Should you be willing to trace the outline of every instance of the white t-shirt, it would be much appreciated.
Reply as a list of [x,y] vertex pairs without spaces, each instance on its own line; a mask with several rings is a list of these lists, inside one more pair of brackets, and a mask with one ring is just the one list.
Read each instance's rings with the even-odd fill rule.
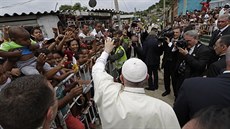
[[81,32],[79,35],[80,38],[85,38],[87,36],[85,34]]

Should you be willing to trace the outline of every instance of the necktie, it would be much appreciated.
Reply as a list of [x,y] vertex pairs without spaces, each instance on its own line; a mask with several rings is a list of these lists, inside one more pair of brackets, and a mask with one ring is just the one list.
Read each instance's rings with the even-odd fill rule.
[[187,48],[187,50],[189,53],[191,49],[189,48]]
[[218,30],[217,35],[217,37],[221,35],[221,30]]

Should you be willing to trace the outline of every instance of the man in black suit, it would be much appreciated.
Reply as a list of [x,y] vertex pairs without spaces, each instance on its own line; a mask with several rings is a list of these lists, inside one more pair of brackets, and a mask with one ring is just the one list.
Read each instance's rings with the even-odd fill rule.
[[230,47],[228,47],[228,49],[226,53],[226,69],[222,74],[215,78],[207,78],[199,77],[187,79],[184,81],[181,88],[177,99],[175,103],[174,104],[174,110],[176,114],[180,124],[182,126],[191,119],[191,118],[195,113],[204,108],[206,108],[214,105],[218,105],[226,107],[230,107]]
[[230,45],[230,35],[227,35],[220,37],[217,41],[214,46],[214,48],[216,55],[220,56],[219,57],[218,61],[215,62],[210,65],[207,71],[207,77],[215,77],[219,75],[223,72],[226,67],[226,56],[225,56],[227,49]]
[[[146,63],[148,70],[149,77],[148,82],[148,88],[145,89],[149,90],[154,90],[158,89],[158,70],[160,63],[160,57],[163,52],[161,48],[159,46],[158,40],[156,36],[156,33],[153,29],[149,34],[144,43],[143,44],[143,50],[144,62]],[[152,78],[152,77],[154,77],[154,82]]]
[[164,80],[165,92],[162,93],[162,96],[166,96],[166,95],[170,94],[171,90],[170,89],[170,83],[172,79],[172,85],[174,93],[175,93],[176,88],[175,87],[175,79],[174,74],[176,59],[177,56],[172,51],[173,48],[175,43],[179,40],[180,40],[181,36],[181,28],[179,27],[175,27],[177,28],[173,28],[173,33],[174,35],[172,39],[169,39],[167,36],[167,40],[164,42],[163,43],[163,47],[164,55],[162,61],[162,67],[164,70]]
[[178,47],[179,44],[177,43],[178,44],[176,48],[179,50],[179,53],[177,61],[175,70],[176,86],[177,89],[175,93],[174,94],[176,98],[180,87],[184,80],[184,79],[194,77],[203,76],[203,74],[208,63],[210,59],[210,49],[206,46],[202,44],[198,41],[198,34],[196,30],[190,30],[186,32],[185,32],[183,36],[185,41],[187,42],[187,47],[185,48]]
[[209,44],[210,50],[211,48],[212,57],[209,63],[210,64],[218,60],[218,57],[215,52],[213,48],[213,47],[218,39],[222,36],[227,35],[229,35],[230,33],[230,28],[229,24],[230,20],[230,16],[227,14],[222,14],[224,15],[220,15],[218,18],[217,24],[218,30],[214,31],[212,34]]
[[214,31],[212,34],[209,44],[210,47],[213,47],[218,39],[222,36],[227,35],[229,35],[230,33],[230,28],[229,24],[230,20],[230,16],[227,14],[225,14],[218,17],[217,25],[218,29],[219,30]]

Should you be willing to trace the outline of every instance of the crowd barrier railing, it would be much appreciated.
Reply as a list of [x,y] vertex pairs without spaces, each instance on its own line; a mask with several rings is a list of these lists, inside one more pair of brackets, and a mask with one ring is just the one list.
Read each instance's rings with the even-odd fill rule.
[[[55,91],[56,91],[60,88],[62,88],[63,91],[65,87],[65,85],[71,84],[74,80],[75,82],[78,77],[79,77],[83,80],[87,80],[91,81],[87,84],[82,84],[83,90],[82,94],[74,98],[73,98],[72,102],[66,105],[68,109],[66,113],[64,115],[59,109],[57,116],[58,122],[59,124],[55,121],[54,125],[56,126],[58,125],[62,127],[64,129],[68,129],[65,121],[68,115],[71,114],[71,110],[74,106],[75,105],[81,106],[85,103],[83,102],[79,102],[80,99],[83,94],[90,94],[90,92],[92,89],[93,85],[93,81],[91,75],[91,71],[89,65],[89,63],[82,64],[79,68],[78,72],[74,73],[72,73],[69,75],[64,79],[55,87]],[[81,121],[86,125],[84,126],[88,129],[90,129],[92,124],[95,124],[95,122],[100,121],[96,105],[93,100],[93,98],[89,98],[89,99],[86,103],[86,105],[80,115]],[[100,53],[96,53],[91,59],[95,59],[94,60],[100,56]]]

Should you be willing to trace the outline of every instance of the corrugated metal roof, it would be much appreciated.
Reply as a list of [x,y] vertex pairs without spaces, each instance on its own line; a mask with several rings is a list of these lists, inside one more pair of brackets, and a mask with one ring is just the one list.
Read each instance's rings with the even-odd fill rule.
[[[88,11],[95,12],[106,12],[113,13],[117,13],[117,11],[113,9],[104,9],[98,8],[100,9],[93,9]],[[121,10],[120,13],[122,12]]]
[[[22,12],[18,13],[14,12],[15,13],[10,13],[0,14],[0,17],[5,17],[20,16],[33,15],[37,15],[52,14],[56,14],[61,12],[62,13],[69,13],[73,12],[71,13],[75,12],[72,10],[68,10],[63,12],[61,11],[56,11],[50,10],[52,11],[45,11],[29,12]],[[84,12],[101,12],[114,13],[118,13],[113,9],[99,9],[101,8],[97,9],[87,10]],[[121,10],[120,13],[122,13]]]
[[98,8],[100,9],[94,9],[88,11],[97,12],[117,12],[113,9],[104,9]]
[[39,12],[41,11],[35,12],[26,12],[16,13],[12,13],[10,14],[6,13],[2,15],[0,15],[0,17],[6,17],[19,16],[34,15],[40,15],[51,14],[55,14],[59,13],[59,11],[55,11],[51,10],[52,11],[47,11]]

